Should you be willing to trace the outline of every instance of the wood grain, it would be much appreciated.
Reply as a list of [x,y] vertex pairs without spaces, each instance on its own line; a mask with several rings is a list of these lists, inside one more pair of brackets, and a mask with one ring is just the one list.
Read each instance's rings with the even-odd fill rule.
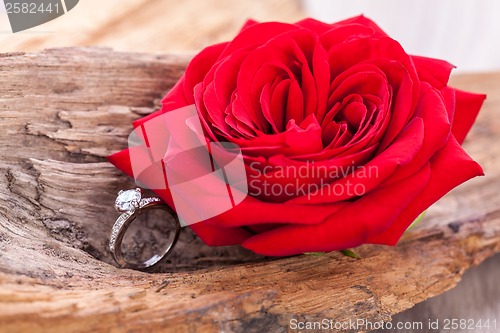
[[358,260],[333,253],[322,256],[305,255],[279,259],[258,257],[236,247],[212,248],[204,246],[192,233],[184,232],[178,250],[156,275],[115,268],[106,249],[109,232],[116,216],[112,208],[115,192],[132,183],[105,161],[104,156],[125,147],[132,120],[154,111],[161,97],[181,75],[188,58],[174,55],[154,55],[114,52],[108,49],[84,48],[65,48],[33,53],[3,54],[0,58],[0,202],[0,332],[119,332],[123,331],[194,332],[241,332],[288,332],[290,319],[317,321],[326,318],[342,323],[351,319],[390,320],[391,316],[455,286],[467,269],[500,251],[500,212],[498,201],[500,155],[496,144],[500,137],[500,74],[470,75],[455,78],[455,84],[461,87],[489,93],[489,98],[479,119],[465,145],[466,150],[484,166],[487,176],[473,180],[455,190],[434,206],[420,225],[405,236],[397,247],[363,246],[355,250],[363,258]]

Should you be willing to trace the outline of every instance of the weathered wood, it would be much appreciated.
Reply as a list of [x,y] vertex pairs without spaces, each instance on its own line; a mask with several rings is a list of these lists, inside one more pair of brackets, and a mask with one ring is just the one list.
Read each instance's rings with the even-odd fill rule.
[[[470,331],[476,333],[482,333],[497,332],[500,313],[500,289],[498,286],[498,278],[500,275],[500,253],[488,259],[476,268],[468,270],[463,276],[460,282],[456,287],[441,295],[434,297],[416,305],[412,308],[392,317],[392,325],[397,325],[397,323],[405,323],[408,325],[421,325],[426,328],[430,322],[439,324],[440,329],[431,331],[437,333],[445,333],[451,331],[448,329],[444,329],[445,321],[451,319],[463,319],[470,323],[480,324]],[[386,330],[381,330],[376,333],[386,333]],[[491,326],[488,330],[486,327],[489,324]],[[405,332],[410,332],[413,330],[406,330]],[[414,328],[413,332],[419,331]],[[483,327],[479,327],[482,323]]]
[[487,176],[466,183],[431,208],[423,223],[406,235],[397,247],[363,246],[356,250],[363,259],[357,260],[333,253],[322,256],[298,256],[281,259],[260,258],[236,247],[212,248],[203,245],[192,233],[184,232],[179,246],[168,263],[161,267],[162,273],[152,274],[114,268],[107,247],[108,235],[116,215],[112,207],[116,191],[133,184],[104,160],[104,156],[125,147],[132,120],[153,111],[161,98],[181,74],[187,61],[187,57],[121,53],[103,49],[78,49],[68,48],[32,53],[3,54],[0,58],[0,202],[0,332],[84,332],[153,331],[194,332],[233,331],[237,332],[288,331],[290,319],[317,321],[326,318],[342,323],[351,319],[384,320],[432,296],[440,294],[456,285],[464,271],[500,250],[500,212],[498,201],[500,155],[497,143],[500,136],[500,74],[470,75],[455,78],[455,84],[461,87],[489,93],[489,98],[477,124],[466,142],[466,149],[484,166]]

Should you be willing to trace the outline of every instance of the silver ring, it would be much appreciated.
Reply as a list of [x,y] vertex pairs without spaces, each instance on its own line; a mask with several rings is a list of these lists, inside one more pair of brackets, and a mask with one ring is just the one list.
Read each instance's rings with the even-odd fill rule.
[[[122,214],[117,219],[113,226],[110,237],[109,248],[115,260],[121,268],[143,269],[151,267],[161,262],[174,247],[178,239],[181,228],[178,218],[174,211],[160,199],[155,197],[143,198],[141,188],[123,191],[119,191],[115,203],[115,209]],[[171,244],[166,247],[161,253],[150,258],[142,263],[131,263],[126,261],[123,256],[122,247],[123,238],[130,224],[143,212],[150,209],[160,209],[166,211],[174,217],[176,230]]]

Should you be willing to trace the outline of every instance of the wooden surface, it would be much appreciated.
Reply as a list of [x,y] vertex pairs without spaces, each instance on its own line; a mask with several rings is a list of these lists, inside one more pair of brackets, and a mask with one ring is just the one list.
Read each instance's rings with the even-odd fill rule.
[[[488,319],[491,325],[495,319],[497,324],[496,329],[492,326],[490,329],[477,327],[473,330],[457,330],[457,333],[491,333],[498,332],[498,326],[500,315],[500,290],[499,286],[500,266],[500,255],[498,254],[493,257],[488,259],[479,266],[466,272],[458,286],[443,294],[418,304],[412,308],[392,317],[392,325],[398,325],[395,323],[425,323],[438,321],[440,324],[440,328],[435,330],[429,330],[429,333],[443,333],[450,332],[450,329],[443,329],[445,319],[459,319],[472,320],[476,323],[480,321],[484,324]],[[402,330],[397,333],[413,333],[415,330]],[[384,333],[387,331],[382,330],[375,333]]]
[[[397,247],[363,246],[356,250],[363,259],[357,260],[334,253],[321,256],[304,255],[281,259],[262,258],[236,248],[210,248],[202,245],[192,233],[184,232],[177,251],[157,274],[150,274],[115,268],[106,249],[110,229],[117,216],[112,207],[116,191],[132,183],[105,161],[104,156],[125,147],[132,120],[153,111],[160,98],[179,77],[188,59],[180,56],[164,56],[113,52],[107,49],[76,49],[66,48],[33,53],[4,54],[0,58],[0,177],[0,332],[82,332],[157,331],[180,332],[264,332],[287,332],[290,320],[320,320],[327,317],[341,323],[350,319],[390,320],[391,316],[455,286],[467,269],[500,251],[500,212],[498,201],[500,155],[496,144],[500,137],[500,73],[458,77],[454,80],[459,87],[489,93],[489,98],[477,124],[465,144],[466,150],[483,165],[487,176],[466,183],[431,208],[424,221],[407,235]],[[143,238],[136,239],[136,246],[149,237],[146,233]]]

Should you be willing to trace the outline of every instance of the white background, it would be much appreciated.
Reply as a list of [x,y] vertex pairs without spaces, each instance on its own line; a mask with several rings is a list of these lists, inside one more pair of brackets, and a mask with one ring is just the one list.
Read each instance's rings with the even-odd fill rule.
[[304,9],[310,16],[326,22],[333,22],[353,16],[363,14],[372,19],[393,38],[399,41],[408,53],[445,59],[457,66],[457,71],[483,71],[500,69],[500,0],[420,0],[416,1],[402,0],[303,0]]

